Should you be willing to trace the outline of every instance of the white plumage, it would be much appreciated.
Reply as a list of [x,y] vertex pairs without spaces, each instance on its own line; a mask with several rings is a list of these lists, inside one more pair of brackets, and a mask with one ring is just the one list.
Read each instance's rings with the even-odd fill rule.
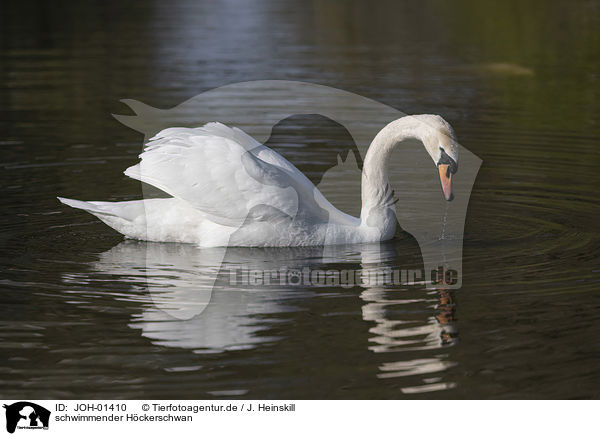
[[116,230],[130,238],[153,241],[194,243],[204,247],[231,246],[302,246],[368,242],[390,239],[394,233],[396,221],[387,178],[386,160],[396,144],[409,137],[420,139],[435,163],[439,164],[440,148],[456,161],[457,155],[452,132],[447,123],[438,116],[421,115],[402,118],[389,124],[375,138],[365,159],[362,178],[363,206],[360,219],[341,212],[328,201],[307,177],[285,158],[237,128],[231,128],[219,123],[210,123],[198,128],[171,128],[163,130],[147,143],[139,163],[125,170],[126,175],[156,187],[169,194],[171,198],[116,202],[87,202],[58,197],[65,204],[88,211]]

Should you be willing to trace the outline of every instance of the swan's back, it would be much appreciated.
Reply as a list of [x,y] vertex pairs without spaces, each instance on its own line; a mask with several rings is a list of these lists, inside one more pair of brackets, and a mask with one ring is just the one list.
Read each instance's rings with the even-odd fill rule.
[[[138,163],[124,171],[127,176],[151,185],[170,195],[172,201],[159,202],[148,200],[127,203],[89,202],[61,199],[65,204],[86,210],[127,236],[140,239],[192,242],[205,246],[229,245],[229,237],[243,226],[246,230],[237,233],[245,236],[236,239],[235,245],[316,245],[318,241],[302,241],[304,233],[318,239],[317,226],[358,226],[359,220],[336,209],[319,191],[310,180],[285,158],[273,150],[259,143],[240,129],[228,127],[220,123],[210,123],[200,128],[169,128],[160,132],[147,143]],[[292,240],[280,233],[293,229],[300,231]],[[181,222],[181,234],[177,234],[178,218]],[[196,226],[189,226],[191,220]]]

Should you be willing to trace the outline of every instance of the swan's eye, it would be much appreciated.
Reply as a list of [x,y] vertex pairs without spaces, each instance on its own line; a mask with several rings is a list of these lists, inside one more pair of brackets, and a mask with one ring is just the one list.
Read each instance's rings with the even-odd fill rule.
[[448,155],[443,148],[440,147],[441,156],[437,164],[438,166],[443,164],[445,165],[449,165],[448,170],[449,174],[453,174],[457,172],[458,167],[457,162]]

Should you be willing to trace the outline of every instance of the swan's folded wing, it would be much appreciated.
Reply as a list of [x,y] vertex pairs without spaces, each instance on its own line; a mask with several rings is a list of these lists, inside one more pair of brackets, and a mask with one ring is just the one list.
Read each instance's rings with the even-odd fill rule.
[[[173,128],[162,131],[149,142],[140,157],[140,163],[127,169],[125,175],[157,187],[172,196],[185,201],[201,212],[209,219],[222,225],[239,226],[244,222],[253,208],[262,205],[266,205],[293,218],[298,210],[298,195],[294,187],[295,181],[288,173],[275,165],[265,162],[254,155],[252,149],[260,145],[249,136],[237,129],[232,129],[219,123],[211,123],[205,127],[192,129],[182,128]],[[265,220],[269,219],[268,215],[260,214],[260,219]]]

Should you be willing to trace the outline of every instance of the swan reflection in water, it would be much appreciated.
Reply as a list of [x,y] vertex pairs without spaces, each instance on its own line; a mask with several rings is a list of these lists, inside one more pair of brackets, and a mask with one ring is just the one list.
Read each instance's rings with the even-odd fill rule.
[[[377,324],[369,330],[372,335],[369,349],[375,353],[394,353],[427,350],[441,350],[456,343],[458,333],[454,321],[454,304],[450,291],[443,289],[426,290],[422,286],[415,289],[389,286],[371,286],[362,291],[360,297],[365,303],[362,308],[362,316],[365,321],[371,321]],[[419,375],[437,375],[424,378],[424,385],[401,388],[404,393],[420,393],[455,388],[455,383],[442,381],[438,374],[455,365],[444,352],[432,357],[402,360],[387,362],[380,366],[379,378],[405,377]],[[375,275],[397,267],[394,263],[397,253],[390,249],[391,244],[382,245],[378,256],[371,257],[363,256],[361,264],[363,274]]]
[[[317,247],[275,248],[250,248],[236,247],[200,249],[190,244],[172,244],[124,241],[101,255],[99,260],[92,265],[95,272],[119,276],[119,280],[145,286],[151,298],[143,304],[141,313],[132,316],[129,326],[157,345],[187,349],[199,354],[249,349],[286,340],[284,336],[270,333],[274,327],[294,320],[294,312],[307,310],[302,306],[320,294],[340,294],[357,293],[362,301],[362,319],[371,336],[365,347],[380,357],[389,354],[390,358],[378,366],[378,378],[421,376],[422,385],[402,388],[403,393],[414,393],[453,388],[455,384],[442,381],[442,372],[454,365],[443,350],[455,343],[457,335],[454,320],[451,291],[426,289],[420,284],[400,286],[389,283],[377,283],[373,278],[400,268],[398,254],[407,251],[402,241],[394,240],[386,243]],[[274,281],[258,284],[240,278],[239,271],[272,271],[293,270],[350,270],[362,278],[359,286],[346,287]]]

